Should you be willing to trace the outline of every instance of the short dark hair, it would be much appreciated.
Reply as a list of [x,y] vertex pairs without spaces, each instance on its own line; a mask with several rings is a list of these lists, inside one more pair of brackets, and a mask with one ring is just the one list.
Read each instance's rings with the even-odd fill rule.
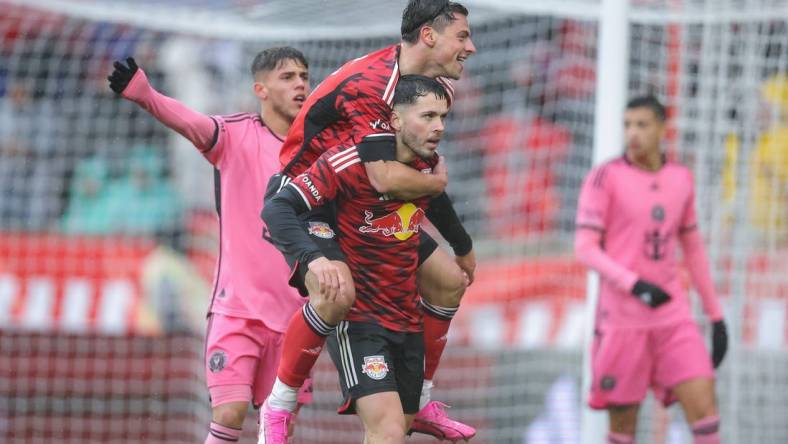
[[410,43],[415,43],[418,39],[419,32],[422,26],[427,25],[434,27],[436,30],[441,31],[455,20],[455,13],[463,15],[467,17],[469,13],[468,9],[459,3],[446,0],[410,0],[403,12],[401,26],[401,37],[403,41]]
[[308,63],[303,53],[292,47],[285,46],[281,47],[274,47],[263,50],[256,55],[251,66],[251,72],[254,77],[258,72],[274,70],[287,60],[292,60],[297,62],[308,68]]
[[626,108],[627,110],[637,108],[650,108],[661,122],[665,122],[667,117],[664,105],[653,95],[647,95],[645,96],[640,96],[633,98],[627,103]]
[[449,101],[449,95],[445,88],[436,80],[432,78],[420,75],[402,75],[399,79],[393,95],[392,104],[393,108],[399,105],[410,105],[415,103],[418,98],[433,94],[438,98],[444,100]]

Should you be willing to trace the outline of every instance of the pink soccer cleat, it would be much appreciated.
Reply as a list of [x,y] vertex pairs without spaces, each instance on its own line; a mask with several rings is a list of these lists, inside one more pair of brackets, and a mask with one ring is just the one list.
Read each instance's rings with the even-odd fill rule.
[[294,419],[295,414],[284,410],[280,410],[269,407],[266,401],[261,408],[260,417],[260,428],[258,436],[258,444],[288,444],[289,428]]
[[476,433],[476,429],[460,422],[450,419],[446,412],[447,405],[443,403],[435,401],[431,401],[417,413],[408,433],[409,435],[415,432],[430,435],[438,439],[454,442],[461,440],[467,441],[474,437]]

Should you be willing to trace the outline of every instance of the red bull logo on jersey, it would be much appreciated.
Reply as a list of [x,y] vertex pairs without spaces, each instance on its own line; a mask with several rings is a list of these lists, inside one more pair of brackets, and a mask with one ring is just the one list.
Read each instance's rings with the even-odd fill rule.
[[425,216],[424,211],[411,203],[406,203],[393,212],[381,217],[373,219],[373,213],[369,211],[365,210],[365,220],[366,225],[359,227],[359,231],[363,233],[380,233],[387,237],[392,235],[399,240],[404,241],[408,239],[414,234],[419,232],[420,226]]
[[388,372],[388,367],[384,357],[381,355],[376,355],[372,356],[365,356],[362,368],[362,372],[372,379],[375,380],[381,380],[385,378]]

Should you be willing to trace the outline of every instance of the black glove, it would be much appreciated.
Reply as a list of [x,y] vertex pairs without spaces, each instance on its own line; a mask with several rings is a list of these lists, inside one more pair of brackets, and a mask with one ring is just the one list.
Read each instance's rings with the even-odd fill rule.
[[132,78],[139,68],[138,68],[134,58],[130,57],[126,59],[127,67],[120,61],[113,62],[114,70],[108,78],[110,84],[110,88],[116,93],[121,94],[128,85]]
[[712,323],[712,358],[714,369],[718,368],[726,354],[728,346],[728,338],[727,329],[724,320],[720,320]]
[[656,308],[667,302],[671,299],[670,295],[654,284],[643,280],[638,280],[632,288],[631,293],[644,303],[653,308]]

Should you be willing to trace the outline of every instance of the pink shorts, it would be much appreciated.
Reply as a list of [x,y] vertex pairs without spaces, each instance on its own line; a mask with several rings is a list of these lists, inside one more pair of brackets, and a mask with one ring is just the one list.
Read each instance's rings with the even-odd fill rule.
[[[277,373],[284,334],[268,329],[262,321],[235,317],[214,313],[209,316],[206,344],[205,364],[206,380],[211,396],[212,406],[239,401],[253,402],[254,406],[259,406],[271,392]],[[311,380],[307,380],[299,393],[299,402],[308,404],[311,400]]]
[[681,382],[699,378],[715,378],[711,360],[698,326],[693,320],[687,320],[662,326],[641,329],[608,327],[598,329],[594,341],[592,356],[592,386],[590,391],[589,406],[596,409],[603,409],[616,405],[638,404],[643,401],[649,388],[653,389],[655,396],[666,406],[675,401],[670,389]]

